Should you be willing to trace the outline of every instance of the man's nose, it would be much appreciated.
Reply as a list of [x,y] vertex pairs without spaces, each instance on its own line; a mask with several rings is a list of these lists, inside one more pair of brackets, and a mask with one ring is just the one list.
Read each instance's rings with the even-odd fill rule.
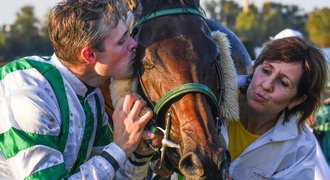
[[132,37],[131,36],[132,44],[132,48],[136,49],[137,47],[137,41]]

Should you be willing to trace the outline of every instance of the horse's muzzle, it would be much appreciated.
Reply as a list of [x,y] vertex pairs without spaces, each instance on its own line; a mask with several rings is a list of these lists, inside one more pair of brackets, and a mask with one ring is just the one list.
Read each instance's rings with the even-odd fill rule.
[[224,180],[228,179],[229,175],[229,168],[231,160],[230,154],[228,150],[224,149],[219,153],[215,154],[217,157],[212,158],[206,157],[202,157],[192,152],[183,155],[179,163],[179,168],[182,173],[186,178],[187,179],[211,179]]

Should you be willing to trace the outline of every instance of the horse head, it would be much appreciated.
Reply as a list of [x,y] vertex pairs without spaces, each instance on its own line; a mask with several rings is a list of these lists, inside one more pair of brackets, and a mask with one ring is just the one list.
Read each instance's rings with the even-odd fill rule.
[[[166,1],[148,0],[126,0],[127,7],[134,13],[135,21],[132,26],[132,34],[138,42],[136,67],[139,80],[138,90],[140,94],[154,111],[155,116],[152,127],[161,131],[164,137],[161,150],[161,162],[169,163],[177,169],[188,179],[207,179],[211,178],[220,179],[224,178],[230,163],[230,159],[225,142],[219,131],[221,123],[225,116],[219,107],[226,100],[233,104],[237,99],[226,97],[226,91],[236,95],[238,89],[233,86],[227,90],[226,77],[223,73],[218,58],[225,57],[223,52],[218,50],[223,47],[212,36],[211,32],[206,23],[204,15],[197,0],[170,0]],[[235,71],[227,73],[230,77]],[[231,78],[232,83],[236,84],[235,79]]]

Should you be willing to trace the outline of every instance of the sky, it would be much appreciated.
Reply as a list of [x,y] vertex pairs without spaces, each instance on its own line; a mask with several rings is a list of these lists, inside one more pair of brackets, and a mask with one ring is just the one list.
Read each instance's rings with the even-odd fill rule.
[[[16,18],[16,14],[23,6],[28,5],[33,5],[35,14],[38,19],[43,20],[46,18],[46,15],[50,8],[60,1],[61,0],[10,0],[5,3],[3,3],[0,13],[0,25],[9,24],[13,24]],[[254,3],[257,7],[261,7],[261,5],[265,2],[274,2],[291,5],[297,5],[302,9],[307,12],[309,12],[315,9],[316,8],[321,8],[326,7],[330,8],[330,0],[249,0],[250,3]],[[233,0],[236,2],[240,4],[241,5],[242,4],[242,0]],[[201,2],[206,1],[208,0],[201,0]]]

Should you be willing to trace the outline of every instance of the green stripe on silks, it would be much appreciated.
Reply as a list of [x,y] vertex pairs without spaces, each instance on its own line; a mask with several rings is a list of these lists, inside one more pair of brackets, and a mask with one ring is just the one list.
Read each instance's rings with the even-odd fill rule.
[[31,133],[24,132],[24,131],[13,128],[12,128],[7,131],[7,132],[0,134],[0,149],[1,149],[3,153],[5,158],[8,159],[15,156],[17,153],[28,148],[38,145],[43,145],[54,149],[59,150],[58,143],[58,137],[56,136],[43,135]]
[[7,75],[12,72],[19,70],[23,70],[33,68],[25,59],[22,59],[14,61],[8,63],[4,66],[1,68],[0,69],[0,80],[1,80]]
[[[20,151],[27,148],[31,147],[35,145],[44,145],[62,152],[63,153],[65,148],[68,136],[69,126],[69,108],[66,95],[63,79],[59,71],[55,67],[50,64],[28,59],[23,58],[18,60],[10,62],[0,69],[0,80],[10,73],[19,70],[24,70],[28,69],[33,68],[37,69],[47,80],[52,88],[56,96],[58,104],[60,109],[62,122],[61,127],[61,131],[58,137],[56,136],[43,135],[30,133],[27,133],[23,131],[12,128],[8,131],[6,133],[0,134],[0,146],[4,155],[6,159],[16,155]],[[69,176],[69,174],[65,167],[63,163],[58,165],[36,172],[30,176],[24,179],[49,179],[51,176],[51,179],[61,179],[65,178]],[[41,57],[45,60],[48,61],[52,58],[48,57]],[[14,148],[7,148],[11,145]]]
[[90,141],[92,136],[94,124],[94,117],[88,101],[85,101],[85,97],[84,97],[77,95],[78,98],[81,104],[84,109],[85,117],[85,126],[84,131],[83,138],[81,142],[80,149],[77,156],[77,159],[72,169],[71,168],[71,173],[76,173],[78,170],[80,165],[84,163],[87,158],[87,152],[89,144]]
[[10,62],[0,69],[0,81],[8,74],[15,71],[20,70],[24,70],[32,68],[36,68],[47,80],[52,88],[56,96],[58,104],[60,109],[62,122],[61,127],[61,131],[59,137],[60,141],[59,142],[60,150],[63,154],[67,140],[69,128],[69,108],[66,95],[65,90],[63,79],[59,71],[55,67],[50,64],[37,61],[23,58],[18,60]]
[[64,163],[63,163],[56,165],[49,168],[44,169],[40,171],[36,172],[29,176],[23,179],[26,180],[45,180],[56,179],[56,180],[60,179],[64,179],[68,177],[69,175],[68,171],[66,169]]
[[42,65],[40,62],[34,61],[29,60],[28,62],[32,64],[48,81],[52,88],[56,96],[59,106],[60,109],[62,122],[61,127],[61,131],[59,136],[60,142],[59,141],[60,150],[63,154],[65,148],[68,136],[69,128],[69,107],[67,98],[64,85],[63,79],[60,73],[55,67],[51,65],[46,63],[42,63]]
[[112,140],[112,136],[110,130],[110,128],[108,124],[104,126],[102,126],[103,122],[103,116],[100,102],[99,98],[95,93],[94,97],[96,102],[97,110],[97,117],[98,121],[97,122],[97,127],[95,139],[94,146],[98,147],[101,146],[109,145]]
[[105,146],[111,143],[112,141],[112,135],[110,130],[110,126],[108,124],[104,126],[102,126],[102,128],[98,131],[97,132],[97,138],[95,139],[94,146],[97,147],[101,146]]

